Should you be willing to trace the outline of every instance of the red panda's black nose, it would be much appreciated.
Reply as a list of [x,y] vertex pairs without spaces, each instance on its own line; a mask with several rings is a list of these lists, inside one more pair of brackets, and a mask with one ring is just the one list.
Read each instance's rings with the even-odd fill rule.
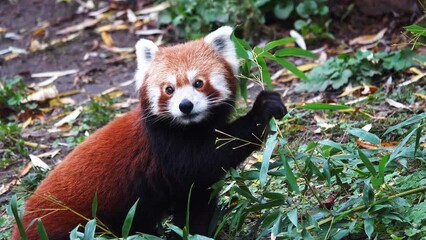
[[179,105],[179,107],[180,111],[186,114],[188,114],[192,111],[193,107],[193,103],[187,99],[183,99]]

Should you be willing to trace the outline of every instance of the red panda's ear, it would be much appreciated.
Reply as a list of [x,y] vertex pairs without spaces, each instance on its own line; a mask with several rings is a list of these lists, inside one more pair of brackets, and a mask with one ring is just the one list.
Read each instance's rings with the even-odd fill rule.
[[137,65],[137,70],[135,76],[136,86],[136,90],[139,90],[143,83],[145,76],[145,74],[148,70],[153,59],[155,55],[158,50],[158,48],[152,41],[144,39],[140,39],[136,44],[135,49],[136,49]]
[[211,46],[218,52],[220,53],[225,60],[229,63],[232,68],[234,74],[238,74],[239,63],[238,59],[236,55],[235,45],[231,39],[231,37],[233,30],[230,26],[223,26],[212,32],[205,37],[204,41]]

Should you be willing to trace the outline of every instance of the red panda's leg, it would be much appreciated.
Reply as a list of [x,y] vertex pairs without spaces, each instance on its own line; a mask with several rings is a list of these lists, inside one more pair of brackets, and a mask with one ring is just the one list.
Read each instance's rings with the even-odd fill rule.
[[223,168],[235,167],[247,158],[254,150],[259,149],[261,142],[265,137],[268,132],[268,126],[269,120],[273,117],[280,119],[286,114],[286,109],[281,99],[279,94],[271,91],[262,91],[258,96],[251,111],[250,111],[244,116],[225,126],[221,129],[219,129],[223,134],[219,132],[217,136],[218,139],[226,139],[232,136],[243,140],[235,140],[227,143],[222,146],[220,145],[228,140],[216,142],[217,146],[220,146],[215,153],[218,154],[214,157],[221,160]]

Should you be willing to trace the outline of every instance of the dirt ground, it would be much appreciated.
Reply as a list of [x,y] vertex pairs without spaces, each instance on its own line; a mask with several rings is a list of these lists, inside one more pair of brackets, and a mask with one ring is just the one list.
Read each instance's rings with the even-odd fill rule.
[[[12,47],[28,50],[28,54],[22,54],[10,59],[0,56],[0,77],[9,77],[20,75],[28,85],[42,80],[30,77],[36,73],[77,69],[78,73],[60,77],[55,83],[60,93],[77,90],[82,92],[71,97],[78,102],[85,100],[90,96],[132,79],[136,66],[134,56],[130,54],[117,53],[112,49],[104,46],[102,39],[96,28],[106,23],[100,23],[87,28],[81,31],[75,31],[80,34],[73,39],[41,50],[37,43],[51,42],[66,37],[66,35],[57,35],[60,31],[85,21],[91,11],[76,13],[81,5],[75,1],[57,3],[52,0],[10,0],[0,2],[0,27],[5,30],[0,36],[0,51]],[[402,27],[414,22],[419,16],[420,12],[410,12],[403,15],[390,12],[385,13],[380,16],[366,16],[356,7],[347,17],[343,18],[348,1],[337,2],[332,0],[331,15],[333,21],[330,26],[330,32],[335,36],[334,40],[329,39],[308,43],[308,47],[313,46],[317,48],[323,47],[328,48],[330,55],[337,54],[340,50],[352,48],[347,46],[349,41],[358,36],[368,34],[374,34],[386,27],[388,31],[382,41],[375,49],[388,50],[395,47],[394,43],[402,42]],[[139,37],[132,28],[126,30],[110,32],[114,43],[113,47],[124,48],[132,48]],[[11,181],[25,162],[21,162],[5,168],[0,168],[0,185]],[[286,102],[296,102],[303,98],[315,97],[315,95],[298,93],[290,90],[286,96]],[[286,36],[289,30],[282,27],[286,25],[276,21],[271,25],[278,36]],[[36,142],[51,142],[58,136],[52,135],[45,135],[42,129]],[[282,84],[277,84],[277,89],[284,91],[289,88],[293,89],[299,83],[293,82]],[[133,6],[135,11],[143,9],[150,4],[145,1],[139,1]],[[128,96],[134,96],[133,86],[126,86],[121,89]],[[64,156],[68,151],[64,150],[48,163],[53,164]],[[157,27],[156,21],[150,21],[141,28],[152,29]],[[173,35],[166,36],[175,31],[165,31],[165,39],[175,39]],[[98,1],[106,6],[114,3]],[[161,29],[170,29],[172,26],[160,26]],[[334,92],[320,93],[326,97]],[[117,6],[118,11],[126,6]],[[0,203],[4,200],[4,196],[0,196]],[[172,40],[164,44],[173,44]],[[119,20],[126,17],[117,16]],[[12,33],[6,37],[6,33]],[[43,28],[44,24],[49,26]]]

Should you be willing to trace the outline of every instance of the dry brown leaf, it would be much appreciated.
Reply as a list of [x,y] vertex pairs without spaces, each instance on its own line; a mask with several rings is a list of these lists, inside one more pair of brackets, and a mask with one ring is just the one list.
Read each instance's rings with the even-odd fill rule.
[[44,100],[55,98],[57,95],[58,97],[58,91],[56,87],[57,86],[52,85],[50,86],[41,88],[35,92],[29,95],[26,99],[22,99],[21,102],[24,103],[31,101],[43,102]]
[[37,167],[43,170],[50,170],[50,167],[43,161],[37,156],[30,154],[29,155],[30,159],[33,166],[36,167]]
[[374,150],[380,148],[378,147],[390,148],[395,147],[400,143],[398,142],[393,141],[391,142],[384,142],[380,144],[373,144],[362,140],[358,138],[355,140],[360,147],[367,149]]
[[156,5],[152,7],[146,8],[141,10],[136,13],[138,15],[142,15],[147,14],[160,12],[166,9],[170,6],[170,3],[167,1],[165,1],[160,4]]
[[92,27],[99,23],[102,18],[100,17],[98,17],[94,19],[86,19],[82,22],[75,25],[70,26],[65,28],[61,30],[56,33],[58,35],[63,35],[79,31],[83,30],[86,28]]
[[38,156],[36,157],[42,158],[46,157],[53,158],[61,151],[60,147],[59,149],[52,150],[35,156]]
[[41,37],[45,35],[46,29],[51,25],[47,22],[43,22],[41,26],[37,27],[31,34],[32,37]]
[[137,35],[141,35],[146,36],[160,34],[164,34],[164,31],[159,29],[150,29],[146,30],[139,30],[134,33]]
[[75,109],[75,110],[65,117],[61,119],[61,120],[54,124],[55,127],[59,127],[65,124],[67,124],[71,121],[76,119],[81,113],[84,107],[80,106],[79,107]]
[[24,141],[24,145],[25,145],[35,148],[48,148],[48,146],[46,145],[33,142],[28,141]]
[[103,41],[106,45],[110,47],[114,45],[114,42],[111,36],[108,32],[104,31],[105,32],[101,32],[101,37]]
[[0,28],[0,33],[3,33],[7,31],[7,28],[1,27]]
[[9,61],[18,57],[19,56],[21,55],[18,53],[8,53],[10,54],[6,54],[3,58],[4,61]]
[[408,85],[416,82],[422,78],[426,76],[426,73],[422,73],[413,77],[409,80],[404,82],[397,85],[397,87],[401,87],[406,86]]
[[418,93],[414,93],[414,95],[423,99],[424,101],[426,99],[426,95],[424,94]]
[[97,28],[96,31],[96,32],[100,33],[105,32],[110,32],[122,30],[126,30],[130,27],[126,24],[109,24]]
[[111,47],[104,44],[101,44],[100,47],[105,50],[115,53],[130,53],[134,52],[135,49],[133,48],[127,48]]
[[409,107],[399,102],[393,100],[389,98],[386,98],[385,101],[390,105],[397,108],[402,109],[410,109]]
[[362,45],[371,44],[376,42],[382,39],[387,30],[387,28],[385,28],[376,34],[366,35],[360,36],[356,38],[351,40],[349,43],[351,45],[359,44]]

